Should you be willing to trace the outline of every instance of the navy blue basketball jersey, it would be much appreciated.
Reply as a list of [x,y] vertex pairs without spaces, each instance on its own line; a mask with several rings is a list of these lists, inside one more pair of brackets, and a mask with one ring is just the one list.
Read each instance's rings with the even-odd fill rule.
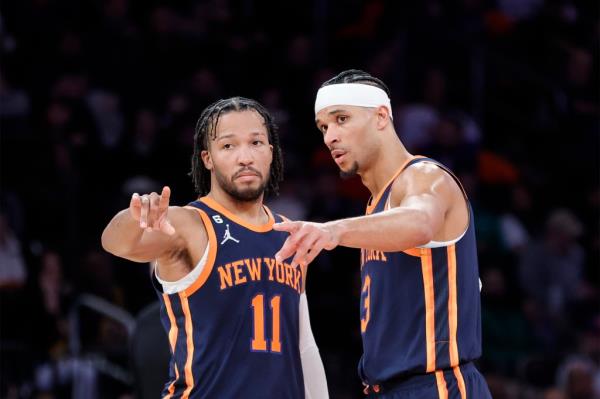
[[160,284],[152,278],[162,303],[161,320],[168,335],[171,348],[170,379],[163,392],[163,398],[304,398],[303,376],[299,350],[299,302],[304,276],[301,267],[293,268],[287,263],[276,262],[274,257],[289,234],[272,230],[273,223],[281,221],[280,216],[275,216],[265,207],[270,221],[262,226],[254,226],[244,222],[210,198],[204,197],[189,205],[198,210],[208,233],[210,247],[207,262],[198,279],[184,291],[169,295],[163,293]]
[[[459,387],[465,385],[458,365],[479,358],[481,351],[479,277],[473,216],[468,200],[469,221],[466,233],[456,242],[434,248],[415,248],[402,252],[386,252],[361,249],[361,275],[362,285],[360,306],[362,339],[364,352],[359,365],[359,373],[364,382],[371,385],[416,374],[434,373],[443,379],[443,369],[453,368]],[[392,184],[402,171],[418,162],[433,162],[456,179],[446,168],[435,161],[427,158],[418,157],[408,161],[393,177],[381,193],[367,206],[367,214],[385,211]],[[438,386],[443,382],[438,377]]]

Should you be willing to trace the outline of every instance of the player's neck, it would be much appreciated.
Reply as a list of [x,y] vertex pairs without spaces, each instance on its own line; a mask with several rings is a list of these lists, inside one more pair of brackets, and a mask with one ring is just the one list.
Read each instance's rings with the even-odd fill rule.
[[264,194],[261,194],[260,197],[253,201],[241,201],[235,198],[223,191],[214,188],[206,195],[226,209],[251,224],[260,225],[267,223],[269,219],[269,217],[265,211],[263,205],[263,198]]
[[393,177],[399,170],[412,156],[406,149],[397,137],[395,140],[390,140],[390,142],[380,146],[380,150],[369,168],[360,174],[363,183],[369,190],[373,196],[377,195],[383,190]]

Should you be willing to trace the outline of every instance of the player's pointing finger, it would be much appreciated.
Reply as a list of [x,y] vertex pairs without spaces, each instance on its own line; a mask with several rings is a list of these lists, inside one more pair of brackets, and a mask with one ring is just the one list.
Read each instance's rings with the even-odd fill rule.
[[275,256],[275,260],[276,258],[277,262],[282,262],[283,260],[288,258],[295,253],[297,248],[297,244],[294,244],[290,239],[290,237],[288,237],[284,244],[277,254]]
[[170,188],[168,186],[164,186],[160,196],[159,207],[159,214],[168,209],[170,198],[171,192]]
[[302,222],[282,222],[280,223],[276,223],[273,225],[273,229],[277,231],[283,231],[291,233],[294,233],[299,230],[302,224]]

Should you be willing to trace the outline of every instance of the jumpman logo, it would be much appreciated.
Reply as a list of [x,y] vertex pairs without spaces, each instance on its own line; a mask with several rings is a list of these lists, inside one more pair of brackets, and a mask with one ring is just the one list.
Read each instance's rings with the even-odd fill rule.
[[229,225],[227,223],[226,225],[226,230],[222,241],[221,244],[222,245],[229,240],[231,240],[237,243],[241,242],[240,241],[232,236],[229,229]]

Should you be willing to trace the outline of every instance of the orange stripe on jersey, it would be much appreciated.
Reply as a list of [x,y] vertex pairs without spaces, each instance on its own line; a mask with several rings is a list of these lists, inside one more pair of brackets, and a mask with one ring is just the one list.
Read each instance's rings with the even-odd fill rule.
[[216,258],[218,242],[217,242],[214,228],[207,214],[203,211],[194,207],[188,207],[199,212],[206,229],[208,237],[209,252],[206,263],[199,277],[187,288],[183,291],[185,296],[189,296],[202,287],[208,278],[212,270]]
[[448,298],[449,328],[449,336],[450,364],[458,381],[458,385],[461,395],[461,399],[466,399],[466,391],[463,377],[459,367],[459,361],[460,363],[457,341],[457,305],[457,273],[456,250],[456,245],[451,245],[447,247],[448,269],[449,299]]
[[170,300],[169,296],[167,294],[163,294],[163,299],[165,303],[166,307],[167,314],[169,319],[170,325],[169,333],[168,334],[169,342],[171,346],[172,353],[174,354],[177,337],[178,333],[178,329]]
[[371,214],[377,205],[386,189],[387,189],[400,174],[405,168],[408,163],[414,159],[419,158],[425,158],[422,156],[414,156],[408,158],[402,165],[393,175],[376,196],[371,198],[371,200],[368,204],[366,211],[366,214]]
[[433,372],[436,367],[435,336],[435,300],[434,291],[433,270],[431,249],[427,248],[423,248],[421,251],[421,262],[424,288],[425,308],[426,345],[427,361],[427,365],[426,372]]
[[459,391],[461,395],[461,399],[467,399],[466,388],[464,380],[459,366],[453,368],[454,375],[457,380]]
[[456,258],[455,245],[451,245],[447,247],[448,271],[448,279],[449,291],[448,296],[449,334],[450,366],[454,367],[459,365],[459,360],[457,344],[457,293],[456,270]]
[[179,375],[178,368],[176,363],[174,363],[175,367],[175,379],[170,385],[168,389],[168,394],[162,399],[171,399],[174,393],[174,389],[175,389],[174,385],[177,380],[179,379]]
[[412,249],[408,249],[401,252],[403,252],[406,254],[416,257],[420,257],[422,253],[422,248],[410,248]]
[[[168,335],[169,341],[171,348],[172,353],[175,354],[175,349],[178,332],[178,328],[176,322],[169,297],[167,294],[163,294],[163,297],[166,309],[170,324],[170,327]],[[176,378],[170,385],[168,389],[168,395],[163,399],[170,399],[174,392],[174,386],[179,377],[177,365],[174,361]]]
[[448,391],[443,371],[437,371],[435,372],[438,395],[439,399],[448,399]]
[[194,379],[192,371],[192,364],[194,351],[193,334],[193,327],[189,305],[187,297],[184,292],[180,292],[179,295],[180,296],[182,309],[185,317],[185,326],[187,349],[187,358],[185,364],[184,373],[187,386],[182,396],[182,399],[188,399],[190,393],[194,386]]
[[211,208],[220,213],[221,213],[229,219],[238,224],[252,231],[261,233],[271,231],[274,223],[274,218],[272,214],[268,208],[263,205],[263,209],[264,209],[268,216],[268,222],[262,225],[255,225],[248,222],[242,219],[230,211],[210,197],[206,196],[199,199],[204,203]]

